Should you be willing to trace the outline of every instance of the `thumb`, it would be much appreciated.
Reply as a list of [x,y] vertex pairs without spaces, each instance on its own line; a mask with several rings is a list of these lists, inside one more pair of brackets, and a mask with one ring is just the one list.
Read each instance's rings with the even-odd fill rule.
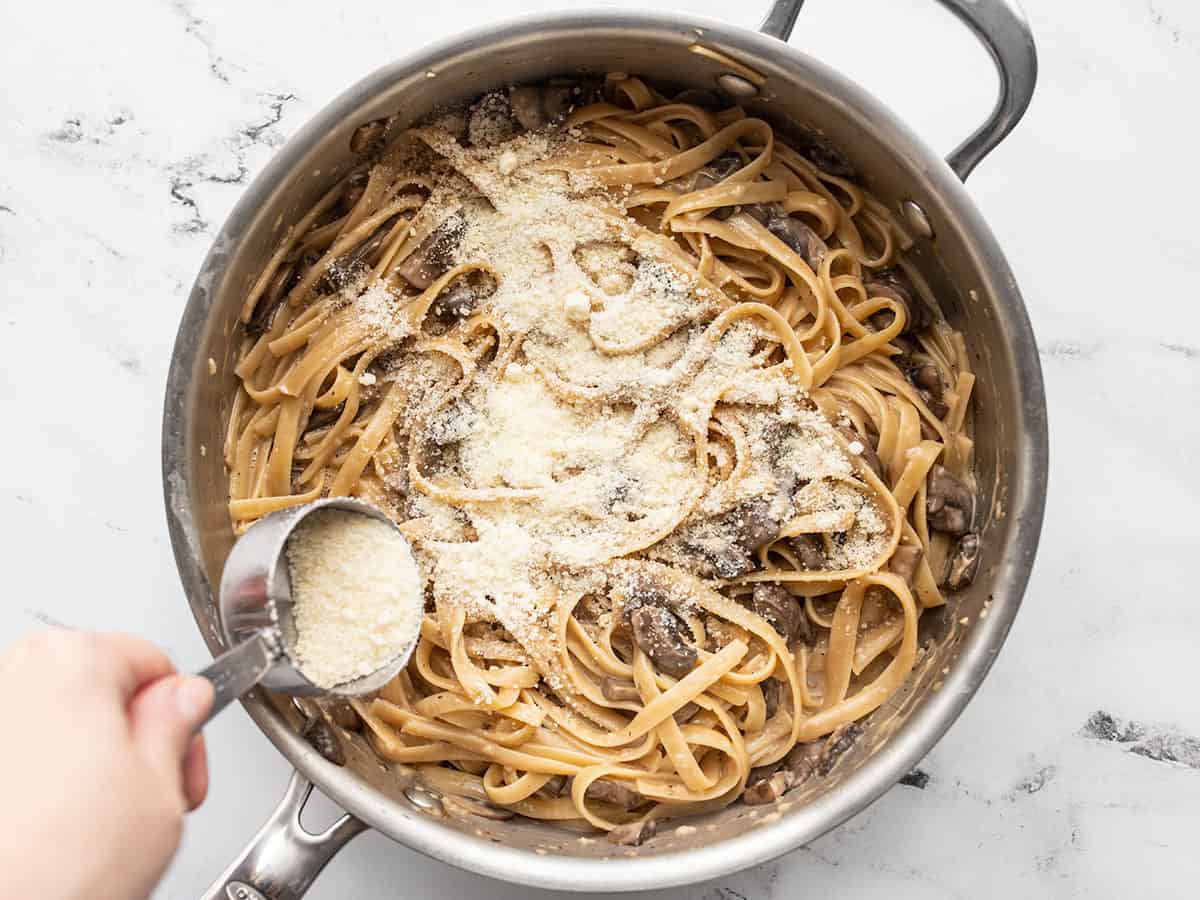
[[182,764],[197,729],[201,725],[213,702],[213,689],[209,680],[193,675],[173,675],[156,680],[135,696],[129,709],[133,739],[147,761],[168,783],[178,785],[182,796]]

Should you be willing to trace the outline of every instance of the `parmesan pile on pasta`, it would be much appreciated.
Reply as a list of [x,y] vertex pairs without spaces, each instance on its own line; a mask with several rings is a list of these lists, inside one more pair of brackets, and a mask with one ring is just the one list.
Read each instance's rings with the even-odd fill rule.
[[[464,181],[425,206],[430,218],[453,217],[456,242],[449,262],[458,269],[486,272],[489,292],[475,308],[519,344],[454,400],[431,411],[425,427],[436,457],[453,447],[453,488],[430,476],[420,508],[430,517],[428,536],[417,543],[426,560],[439,610],[462,610],[465,622],[497,623],[513,636],[553,687],[568,688],[556,663],[555,598],[596,587],[591,567],[639,552],[690,571],[713,574],[698,546],[736,542],[723,516],[747,503],[766,500],[779,522],[807,514],[848,536],[835,552],[840,568],[862,567],[882,553],[891,531],[880,509],[852,482],[853,464],[785,361],[772,368],[763,364],[772,333],[751,317],[719,313],[727,304],[720,292],[683,266],[671,244],[636,227],[608,194],[580,174],[571,180],[545,161],[574,152],[570,135],[531,136],[472,151],[432,128],[416,134],[455,167]],[[719,403],[729,405],[728,429],[741,430],[754,451],[736,481],[710,482],[710,459],[699,459],[698,443]],[[425,371],[409,372],[403,361],[391,377],[410,380],[406,389],[425,393]],[[794,499],[780,486],[781,471],[788,482],[807,485]]]

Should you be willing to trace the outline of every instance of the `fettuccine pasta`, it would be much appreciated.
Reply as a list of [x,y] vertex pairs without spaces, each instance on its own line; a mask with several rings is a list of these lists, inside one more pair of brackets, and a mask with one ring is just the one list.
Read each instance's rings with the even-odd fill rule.
[[232,522],[239,531],[267,513],[325,496],[357,495],[389,513],[413,544],[427,589],[422,637],[409,668],[375,697],[355,704],[375,753],[411,767],[457,811],[523,816],[609,832],[614,841],[641,843],[660,819],[775,799],[802,779],[828,772],[865,717],[895,695],[915,668],[919,616],[969,581],[977,564],[969,411],[973,379],[962,337],[946,324],[904,253],[912,241],[886,207],[861,187],[837,153],[811,134],[789,139],[765,121],[691,91],[671,99],[638,78],[616,76],[599,85],[566,82],[501,91],[402,131],[387,119],[360,127],[352,145],[362,160],[287,232],[244,301],[245,337],[225,449]]

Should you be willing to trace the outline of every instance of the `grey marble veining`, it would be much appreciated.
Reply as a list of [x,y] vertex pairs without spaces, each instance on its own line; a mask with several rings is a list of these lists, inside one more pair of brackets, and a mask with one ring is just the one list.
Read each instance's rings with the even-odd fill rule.
[[[778,861],[716,883],[657,894],[660,899],[747,900],[826,895],[918,898],[1192,896],[1200,874],[1194,838],[1200,814],[1200,708],[1193,685],[1200,612],[1191,566],[1200,552],[1200,497],[1194,459],[1200,440],[1200,257],[1197,90],[1200,80],[1200,5],[1188,0],[1026,0],[1042,56],[1040,89],[1025,123],[972,177],[970,188],[1010,257],[1037,329],[1049,396],[1052,468],[1044,539],[1025,605],[992,673],[961,719],[918,769],[872,807],[834,832]],[[0,641],[46,622],[133,630],[164,644],[181,665],[195,668],[207,658],[181,596],[165,532],[158,463],[162,390],[179,311],[212,235],[248,181],[307,117],[362,74],[425,43],[506,15],[586,3],[432,4],[131,0],[116,4],[6,4],[0,12],[0,162],[0,390],[6,401],[5,440],[0,441],[0,509],[7,602],[0,609]],[[935,147],[950,149],[991,104],[991,69],[966,32],[930,0],[810,0],[792,41],[879,93]],[[289,769],[239,710],[219,718],[208,732],[214,786],[157,896],[182,900],[198,894],[252,834],[284,786]],[[345,849],[312,889],[313,898],[429,895],[502,899],[552,895],[501,885],[431,862],[373,833]],[[760,5],[678,0],[666,6],[754,26]]]

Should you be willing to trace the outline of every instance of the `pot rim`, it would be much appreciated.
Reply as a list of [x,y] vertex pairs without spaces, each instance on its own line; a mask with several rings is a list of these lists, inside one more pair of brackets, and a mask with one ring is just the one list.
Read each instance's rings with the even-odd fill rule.
[[329,102],[285,143],[244,192],[215,237],[184,308],[168,374],[163,423],[163,479],[171,544],[193,615],[211,652],[223,647],[202,611],[213,602],[200,556],[189,477],[192,467],[190,386],[201,365],[198,335],[212,311],[211,287],[220,283],[230,253],[265,198],[286,180],[323,135],[393,83],[435,68],[438,61],[489,43],[560,30],[603,31],[626,29],[651,37],[702,32],[706,42],[740,51],[746,60],[767,59],[796,68],[895,136],[897,151],[918,159],[941,200],[955,211],[980,260],[984,288],[1008,318],[1020,398],[1017,460],[1008,500],[1015,526],[1011,557],[1000,564],[991,615],[974,625],[940,691],[930,693],[891,739],[840,784],[770,824],[704,847],[659,852],[649,856],[595,859],[547,855],[499,845],[444,826],[385,797],[350,772],[327,764],[256,691],[242,700],[248,714],[284,757],[346,810],[403,845],[471,872],[515,883],[558,890],[641,891],[708,881],[773,859],[829,831],[862,810],[889,789],[927,753],[955,721],[987,673],[1013,622],[1032,568],[1043,517],[1048,460],[1045,398],[1039,356],[1029,319],[1012,274],[995,239],[954,172],[886,106],[838,71],[773,37],[705,17],[638,11],[585,10],[521,16],[444,39],[374,71]]

